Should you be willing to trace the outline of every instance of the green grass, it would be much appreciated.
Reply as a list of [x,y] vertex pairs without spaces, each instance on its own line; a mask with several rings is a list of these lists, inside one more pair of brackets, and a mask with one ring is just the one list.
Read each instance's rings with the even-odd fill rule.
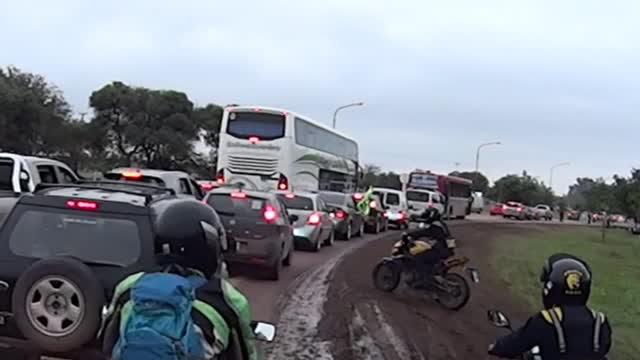
[[507,284],[511,293],[518,297],[528,305],[532,311],[540,311],[541,305],[539,275],[544,259],[555,252],[566,252],[574,254],[588,261],[594,272],[591,297],[589,303],[592,308],[604,312],[608,317],[613,329],[614,344],[610,358],[618,360],[637,359],[640,352],[640,342],[636,342],[640,335],[640,238],[619,230],[611,230],[606,233],[605,242],[602,242],[600,230],[587,228],[575,228],[570,228],[527,232],[506,236],[493,243],[491,265],[496,274]]

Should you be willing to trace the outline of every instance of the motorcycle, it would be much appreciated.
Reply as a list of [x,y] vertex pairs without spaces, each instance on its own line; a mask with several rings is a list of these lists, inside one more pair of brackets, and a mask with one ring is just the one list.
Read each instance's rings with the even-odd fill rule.
[[[513,332],[514,330],[511,325],[509,318],[505,314],[498,310],[488,310],[487,314],[489,322],[495,326],[501,328],[505,328]],[[522,355],[522,360],[542,360],[540,349],[537,345],[528,352]]]
[[[426,282],[416,281],[420,276],[415,257],[424,251],[428,251],[432,247],[426,242],[412,239],[407,236],[403,236],[400,241],[396,242],[393,247],[391,257],[386,257],[380,260],[373,269],[373,279],[375,287],[386,292],[392,292],[397,288],[403,276],[408,276],[406,283],[413,289],[431,292],[437,302],[445,308],[451,310],[458,310],[465,306],[470,297],[470,287],[466,278],[459,274],[451,271],[456,268],[466,269],[471,279],[474,283],[480,282],[477,270],[466,266],[470,261],[467,257],[454,255],[441,261],[435,265],[430,277]],[[451,249],[455,248],[455,239],[451,238],[447,227],[443,224],[440,230],[447,235],[447,246]],[[431,222],[428,226],[439,226]],[[427,226],[422,222],[421,227]]]

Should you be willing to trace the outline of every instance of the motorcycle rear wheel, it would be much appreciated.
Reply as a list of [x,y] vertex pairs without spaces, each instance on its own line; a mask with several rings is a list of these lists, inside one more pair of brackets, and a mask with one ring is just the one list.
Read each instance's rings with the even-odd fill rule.
[[395,290],[398,286],[400,282],[402,272],[400,266],[390,261],[381,261],[374,267],[372,275],[373,275],[373,281],[376,288],[386,292],[391,292]]
[[439,289],[436,291],[437,297],[437,302],[445,308],[449,310],[458,310],[465,306],[469,300],[470,296],[470,288],[466,279],[458,273],[447,273],[443,275],[444,279],[443,283],[449,290]]

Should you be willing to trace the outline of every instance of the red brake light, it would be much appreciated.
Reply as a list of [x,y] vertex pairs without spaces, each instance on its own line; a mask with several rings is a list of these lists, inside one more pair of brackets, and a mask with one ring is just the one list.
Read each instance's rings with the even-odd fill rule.
[[355,193],[354,195],[353,193],[353,198],[358,201],[363,199],[364,198],[364,194],[360,193]]
[[388,212],[384,212],[383,215],[383,217],[388,218],[389,214],[388,216]]
[[224,169],[221,169],[217,172],[216,177],[216,181],[219,185],[223,185],[225,182],[224,173]]
[[239,192],[232,192],[231,195],[232,198],[243,199],[245,199],[247,195],[246,193],[238,191]]
[[65,205],[69,208],[84,210],[96,210],[98,209],[98,205],[96,202],[79,200],[68,200]]
[[288,178],[281,174],[277,186],[278,190],[288,190],[289,186],[288,185]]
[[263,210],[263,217],[266,222],[272,222],[276,220],[278,216],[276,209],[270,205],[266,205]]
[[341,210],[337,210],[335,213],[335,216],[340,219],[346,218],[345,217],[345,212]]
[[291,199],[295,198],[295,194],[291,193],[288,193],[284,196],[288,199]]
[[248,139],[251,144],[256,144],[260,141],[259,137],[255,136],[250,136],[252,137],[248,137],[250,138]]
[[319,225],[321,222],[321,214],[317,213],[311,213],[313,214],[309,215],[307,222],[310,225]]
[[210,190],[214,187],[213,186],[210,182],[205,182],[207,183],[201,183],[200,185],[203,190]]
[[142,175],[140,172],[136,171],[125,171],[121,173],[122,177],[129,179],[139,179],[143,176]]

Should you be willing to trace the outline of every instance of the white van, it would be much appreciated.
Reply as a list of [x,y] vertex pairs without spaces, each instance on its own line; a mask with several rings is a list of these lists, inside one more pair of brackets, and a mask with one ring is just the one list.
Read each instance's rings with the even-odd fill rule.
[[406,228],[408,227],[408,203],[405,194],[401,191],[389,188],[373,188],[374,194],[378,195],[386,209],[386,213],[389,223],[399,229]]
[[430,190],[409,188],[405,191],[409,209],[409,218],[414,219],[418,217],[428,208],[433,208],[437,209],[440,215],[444,215],[445,207],[445,197],[439,192]]
[[472,195],[472,200],[471,211],[479,214],[483,212],[485,207],[484,200],[482,192],[473,192]]

